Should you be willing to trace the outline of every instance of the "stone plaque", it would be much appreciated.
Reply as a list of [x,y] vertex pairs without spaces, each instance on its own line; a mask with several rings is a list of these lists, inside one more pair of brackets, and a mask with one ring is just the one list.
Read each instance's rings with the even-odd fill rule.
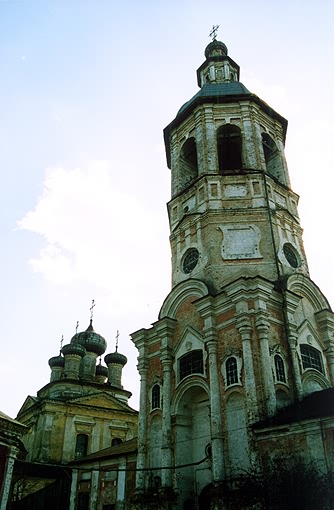
[[227,260],[232,259],[238,259],[261,258],[259,246],[261,236],[260,229],[254,225],[232,225],[228,226],[222,226],[220,227],[223,233],[222,251],[222,257]]

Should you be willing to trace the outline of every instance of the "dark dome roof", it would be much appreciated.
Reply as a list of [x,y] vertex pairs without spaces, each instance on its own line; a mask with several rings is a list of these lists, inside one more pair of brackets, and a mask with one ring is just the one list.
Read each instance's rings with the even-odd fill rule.
[[63,367],[65,362],[64,357],[60,355],[53,357],[51,357],[48,362],[50,368],[57,367]]
[[107,347],[107,343],[105,339],[100,335],[94,331],[92,324],[92,319],[86,331],[78,333],[71,339],[71,344],[78,344],[84,347],[87,351],[96,353],[98,356],[103,355]]
[[127,357],[116,351],[115,352],[107,354],[104,358],[104,360],[107,365],[112,364],[117,364],[122,365],[124,366],[127,362]]
[[181,107],[177,114],[178,115],[188,108],[189,106],[197,101],[205,102],[218,100],[215,98],[232,96],[251,95],[250,91],[240,82],[236,81],[235,82],[215,83],[210,83],[204,84],[200,91],[196,94],[187,102]]
[[63,346],[61,351],[63,355],[72,354],[77,355],[82,357],[85,355],[86,351],[86,349],[82,346],[78,344],[71,343],[64,346]]
[[107,367],[104,366],[100,364],[99,363],[96,367],[96,376],[103,376],[107,377],[108,375],[108,371]]
[[205,57],[208,58],[209,56],[226,55],[228,54],[228,50],[226,46],[223,42],[215,40],[214,40],[210,43],[209,43],[205,50]]

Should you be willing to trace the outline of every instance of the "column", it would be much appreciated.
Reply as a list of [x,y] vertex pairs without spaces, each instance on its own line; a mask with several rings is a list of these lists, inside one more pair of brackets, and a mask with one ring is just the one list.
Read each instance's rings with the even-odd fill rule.
[[75,510],[75,504],[77,491],[78,471],[77,469],[72,469],[72,476],[70,494],[70,499],[69,510]]
[[300,369],[297,350],[298,340],[298,334],[292,331],[290,326],[288,334],[288,340],[290,349],[292,364],[292,370],[294,386],[295,391],[297,399],[301,400],[303,396],[303,393],[301,379]]
[[270,353],[269,349],[268,332],[270,325],[267,318],[268,314],[265,312],[260,312],[257,316],[255,323],[258,334],[260,345],[262,376],[265,398],[265,404],[268,416],[272,416],[276,411],[276,398]]
[[242,343],[243,357],[245,380],[246,403],[249,417],[251,421],[255,421],[259,418],[258,411],[258,404],[257,400],[255,379],[251,341],[251,335],[252,329],[250,320],[248,316],[241,316],[243,317],[238,317],[236,326],[241,336]]
[[98,497],[99,477],[99,471],[95,470],[92,471],[91,484],[90,495],[89,510],[96,510],[97,508]]
[[212,459],[212,472],[213,482],[217,483],[222,481],[224,477],[224,459],[223,444],[222,421],[219,378],[217,354],[218,349],[216,332],[214,328],[205,331],[206,345],[208,349],[209,359],[210,392],[210,406],[211,410],[210,414],[211,426],[211,437]]
[[137,367],[140,377],[140,397],[138,423],[138,446],[137,461],[136,484],[136,491],[139,493],[144,492],[145,488],[145,471],[142,470],[146,467],[146,452],[147,448],[146,444],[147,424],[147,416],[148,412],[147,405],[147,377],[148,373],[147,364],[147,330],[142,329],[130,335],[139,353]]
[[120,458],[118,467],[119,467],[117,483],[117,509],[119,510],[124,510],[125,500],[126,478],[126,458]]
[[145,471],[141,470],[146,467],[146,440],[147,418],[147,375],[148,371],[144,363],[138,364],[138,369],[140,376],[140,404],[138,424],[138,446],[137,463],[136,484],[136,491],[145,491]]
[[[172,464],[172,443],[171,420],[171,379],[172,361],[169,349],[165,349],[162,353],[161,360],[163,368],[163,398],[162,421],[162,467],[170,467]],[[172,487],[172,469],[162,469],[162,487]]]

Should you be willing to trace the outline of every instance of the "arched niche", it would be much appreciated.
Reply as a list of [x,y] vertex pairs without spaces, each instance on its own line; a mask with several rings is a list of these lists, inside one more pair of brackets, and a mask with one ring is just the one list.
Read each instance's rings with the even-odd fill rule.
[[[191,384],[187,385],[185,391],[179,394],[177,401],[174,405],[175,411],[173,419],[175,426],[175,457],[176,465],[182,465],[196,463],[206,457],[207,446],[211,443],[210,420],[210,402],[208,393],[202,384],[197,384],[194,380]],[[176,469],[176,477],[178,481],[178,491],[180,494],[181,505],[187,501],[197,498],[202,489],[211,481],[211,477],[210,464],[207,462],[201,464],[200,471],[196,465]],[[196,478],[196,486],[193,484]]]
[[242,170],[242,143],[241,130],[236,126],[231,124],[227,124],[220,127],[217,131],[217,145],[219,168],[219,174],[236,173]]

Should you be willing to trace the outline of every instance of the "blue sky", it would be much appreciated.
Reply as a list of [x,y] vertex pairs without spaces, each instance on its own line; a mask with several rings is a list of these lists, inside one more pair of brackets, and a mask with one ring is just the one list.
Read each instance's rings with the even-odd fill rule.
[[220,24],[218,38],[228,46],[229,54],[241,67],[241,81],[289,121],[286,152],[293,189],[301,196],[299,209],[311,276],[330,301],[334,304],[334,279],[332,267],[332,209],[334,117],[334,8],[331,1],[241,1],[236,4],[213,0],[209,3],[194,1],[119,1],[0,0],[0,69],[1,116],[0,129],[1,209],[0,224],[2,241],[1,262],[2,355],[0,361],[0,409],[14,418],[28,393],[34,395],[49,379],[48,359],[58,353],[62,334],[69,343],[78,319],[81,331],[88,326],[91,300],[95,299],[94,328],[108,340],[108,352],[114,351],[116,330],[120,331],[119,350],[130,358],[124,370],[123,384],[135,394],[130,403],[137,408],[139,387],[136,366],[136,351],[129,338],[129,334],[157,320],[158,311],[170,288],[170,258],[166,204],[170,197],[170,174],[165,161],[162,130],[175,116],[179,107],[197,92],[196,70],[202,63],[212,24]]

